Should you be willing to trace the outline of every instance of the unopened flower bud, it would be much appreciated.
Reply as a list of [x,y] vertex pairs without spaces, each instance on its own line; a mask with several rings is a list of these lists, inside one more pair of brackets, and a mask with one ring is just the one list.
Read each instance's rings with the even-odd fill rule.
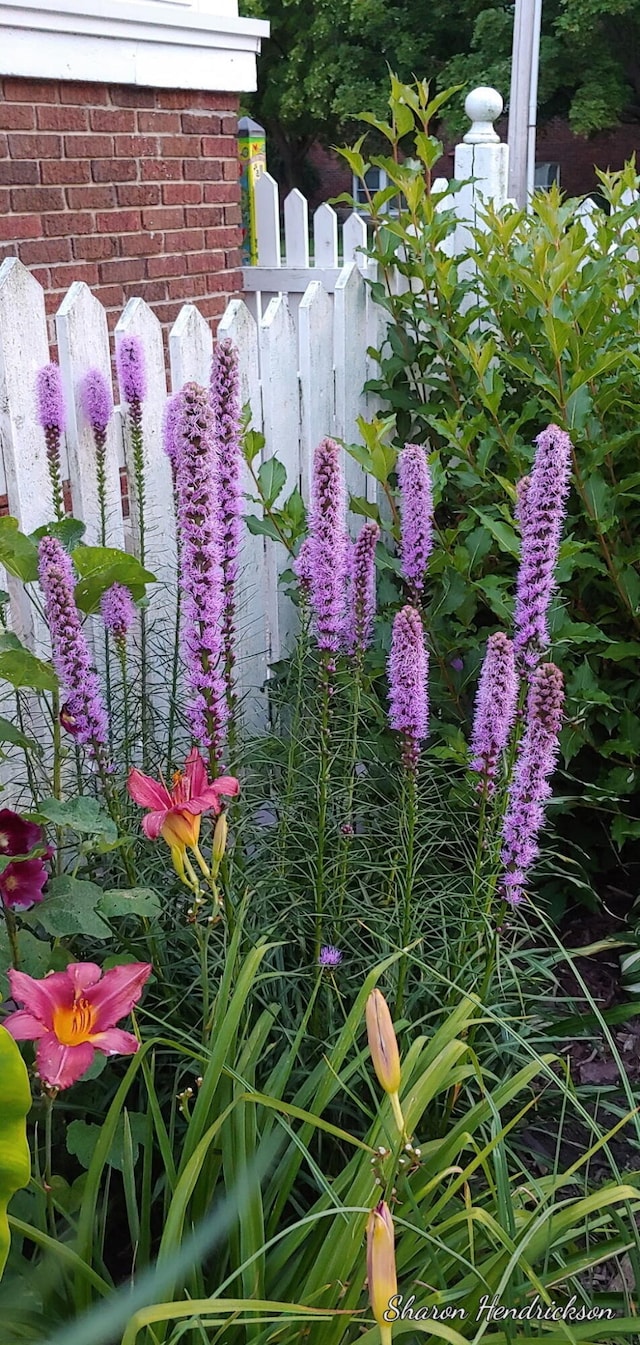
[[397,1282],[394,1243],[394,1231],[392,1218],[387,1203],[382,1201],[370,1213],[367,1228],[367,1273],[369,1298],[373,1314],[380,1330],[382,1345],[390,1345],[392,1337],[392,1328],[388,1321],[389,1301],[397,1295]]
[[401,1072],[399,1052],[390,1012],[386,1001],[380,990],[374,989],[369,996],[366,1005],[366,1021],[368,1040],[373,1065],[380,1085],[390,1095],[398,1092],[401,1080]]
[[224,856],[226,848],[228,832],[228,825],[226,815],[223,811],[216,821],[213,838],[212,857],[214,863],[217,867]]

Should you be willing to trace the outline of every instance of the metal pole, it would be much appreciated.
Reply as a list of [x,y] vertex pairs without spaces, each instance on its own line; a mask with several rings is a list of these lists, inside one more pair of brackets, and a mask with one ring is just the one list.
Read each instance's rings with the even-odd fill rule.
[[541,18],[541,0],[516,0],[515,7],[508,138],[509,150],[509,195],[521,206],[525,206],[532,187],[535,161],[535,140],[539,49]]

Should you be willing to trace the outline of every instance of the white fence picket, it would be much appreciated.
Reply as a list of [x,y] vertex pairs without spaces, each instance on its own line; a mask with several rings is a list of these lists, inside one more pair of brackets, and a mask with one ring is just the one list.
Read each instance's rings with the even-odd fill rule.
[[171,381],[172,392],[178,392],[187,382],[194,381],[204,387],[209,387],[213,344],[213,337],[210,325],[193,304],[185,304],[181,309],[171,329],[169,337],[169,346]]
[[[97,368],[111,388],[111,363],[107,320],[105,310],[84,282],[73,282],[56,315],[56,328],[61,370],[66,397],[68,422],[66,434],[73,513],[85,523],[84,542],[89,545],[101,544],[101,525],[94,437],[81,405],[81,384],[86,372]],[[118,457],[118,426],[113,417],[108,427],[105,451],[105,485],[106,545],[121,548],[125,545]]]
[[338,266],[338,221],[336,211],[327,203],[323,203],[315,210],[313,218],[314,252],[314,266],[319,267],[329,268]]
[[[360,438],[357,422],[359,416],[366,415],[367,407],[363,388],[367,372],[366,362],[367,310],[366,284],[360,271],[354,262],[344,268],[336,285],[334,304],[334,369],[335,385],[336,435],[348,443],[354,443]],[[347,454],[345,466],[348,491],[355,496],[364,496],[367,489],[365,473],[356,461]]]
[[[6,258],[0,269],[0,435],[6,480],[9,512],[18,519],[22,531],[29,533],[54,518],[53,496],[46,455],[43,431],[38,422],[36,410],[36,377],[39,370],[50,362],[43,289],[17,258]],[[7,586],[11,597],[12,625],[17,634],[39,652],[47,651],[46,632],[20,582],[9,578]]]
[[255,186],[255,200],[258,256],[259,266],[280,267],[281,263],[279,196],[277,183],[269,173],[263,173],[258,179]]
[[[268,718],[268,707],[265,688],[268,672],[267,587],[266,546],[273,547],[263,536],[251,534],[247,529],[244,534],[237,591],[238,625],[241,636],[237,656],[238,692],[241,699],[243,723],[251,732],[264,732]],[[250,428],[262,432],[262,407],[259,371],[258,325],[242,300],[231,300],[218,327],[218,340],[231,339],[238,352],[242,405],[249,404],[251,412]],[[244,465],[243,488],[245,495],[256,496],[256,487],[248,467]],[[247,501],[246,512],[261,516],[261,509]],[[254,465],[254,470],[259,470],[259,458]]]
[[361,271],[367,268],[367,259],[363,250],[367,248],[367,229],[366,222],[363,216],[354,211],[346,220],[342,228],[343,250],[343,266],[355,261]]
[[300,386],[301,404],[300,462],[302,495],[307,503],[310,496],[312,462],[314,450],[320,440],[335,433],[335,405],[333,359],[333,303],[320,281],[310,283],[300,304],[298,312]]
[[306,199],[296,187],[285,197],[284,208],[285,255],[287,267],[309,267],[309,232],[308,207]]
[[[266,443],[265,460],[275,453],[287,469],[286,494],[300,484],[298,360],[296,333],[286,297],[280,294],[270,302],[259,327],[260,363],[262,387],[263,426]],[[279,588],[279,575],[290,565],[291,559],[282,547],[270,547],[266,553],[267,597],[267,614],[271,662],[281,658],[295,625],[293,608]]]

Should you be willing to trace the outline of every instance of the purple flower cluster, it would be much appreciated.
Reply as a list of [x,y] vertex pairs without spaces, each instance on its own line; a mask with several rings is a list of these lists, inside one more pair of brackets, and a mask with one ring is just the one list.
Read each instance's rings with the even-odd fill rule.
[[103,449],[106,439],[106,432],[113,410],[113,399],[110,386],[100,370],[95,368],[89,370],[82,380],[80,387],[80,399],[83,412],[92,429],[97,446]]
[[162,432],[162,439],[164,451],[169,459],[174,477],[177,470],[178,441],[180,412],[181,405],[180,394],[176,393],[167,400],[164,410]]
[[211,399],[214,417],[221,555],[224,591],[223,635],[224,657],[228,696],[232,694],[231,682],[234,657],[235,590],[242,533],[242,490],[241,481],[242,459],[241,435],[242,431],[238,359],[237,350],[231,341],[225,340],[215,345],[211,378]]
[[45,600],[45,609],[51,638],[54,667],[68,699],[64,708],[67,726],[81,744],[90,744],[94,753],[106,745],[108,737],[107,716],[97,675],[92,666],[91,656],[74,597],[74,574],[70,558],[56,537],[44,536],[39,543],[39,577]]
[[330,945],[321,947],[318,957],[318,965],[324,969],[332,969],[340,965],[343,959],[343,954],[337,947]]
[[391,649],[388,662],[389,692],[389,720],[391,728],[403,734],[404,742],[403,762],[406,768],[413,770],[417,765],[422,741],[426,738],[428,730],[428,659],[421,617],[416,609],[408,605],[395,615],[393,624]]
[[479,787],[489,795],[493,793],[496,768],[500,755],[506,746],[515,717],[518,692],[518,682],[513,644],[502,631],[489,636],[478,688],[471,744],[471,755],[470,768],[484,777]]
[[416,444],[406,444],[399,454],[397,469],[401,498],[400,502],[401,522],[401,552],[402,574],[409,584],[414,595],[418,600],[423,591],[428,561],[433,547],[433,502],[430,472],[424,447]]
[[309,524],[310,544],[307,563],[315,632],[319,648],[328,655],[328,666],[331,671],[344,638],[345,596],[347,567],[346,500],[344,479],[338,444],[326,437],[316,449],[314,456]]
[[302,596],[305,601],[309,601],[311,593],[312,573],[312,537],[306,537],[302,542],[297,556],[293,564],[294,571],[299,581]]
[[220,527],[213,417],[206,390],[194,383],[187,383],[179,395],[179,414],[176,431],[177,488],[181,544],[180,579],[184,603],[184,646],[190,695],[188,717],[193,737],[203,746],[210,749],[218,765],[222,758],[227,717],[223,656],[222,623],[224,604],[223,581],[220,554]]
[[66,426],[66,410],[63,390],[59,367],[56,363],[51,363],[39,370],[36,379],[36,395],[38,420],[44,432],[47,458],[56,514],[58,519],[64,518],[64,510],[60,453],[61,440]]
[[554,664],[542,664],[532,674],[528,698],[525,731],[519,750],[519,756],[510,789],[507,809],[503,823],[503,846],[501,857],[505,872],[503,882],[505,899],[514,906],[524,899],[523,889],[527,874],[538,855],[538,836],[544,820],[544,805],[551,792],[549,780],[555,766],[564,702],[563,676]]
[[119,383],[122,396],[128,405],[132,423],[137,426],[141,425],[142,415],[142,404],[146,395],[147,388],[145,358],[142,343],[136,335],[123,336],[118,343],[116,351],[116,359]]
[[368,648],[371,638],[376,602],[375,575],[375,553],[380,534],[379,525],[374,521],[368,521],[362,528],[354,545],[349,550],[349,580],[346,638],[347,652],[361,654]]
[[520,486],[517,512],[522,536],[521,558],[517,582],[514,643],[518,662],[529,674],[534,670],[549,643],[548,612],[554,588],[555,574],[570,482],[572,445],[568,435],[552,423],[537,438],[537,448],[528,486]]
[[125,586],[117,582],[104,592],[101,601],[101,613],[105,627],[116,641],[124,641],[135,620],[136,608],[129,589]]

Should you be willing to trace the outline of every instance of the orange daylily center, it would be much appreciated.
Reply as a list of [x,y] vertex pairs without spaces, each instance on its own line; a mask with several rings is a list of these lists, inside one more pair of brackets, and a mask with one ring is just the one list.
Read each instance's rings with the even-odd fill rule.
[[55,1008],[53,1015],[53,1030],[60,1043],[65,1046],[76,1046],[91,1040],[94,1030],[96,1013],[92,1005],[84,998],[78,998],[73,1006]]
[[169,813],[161,830],[162,837],[170,847],[183,850],[187,846],[192,848],[197,847],[199,839],[201,820],[200,815],[195,815],[174,809]]

